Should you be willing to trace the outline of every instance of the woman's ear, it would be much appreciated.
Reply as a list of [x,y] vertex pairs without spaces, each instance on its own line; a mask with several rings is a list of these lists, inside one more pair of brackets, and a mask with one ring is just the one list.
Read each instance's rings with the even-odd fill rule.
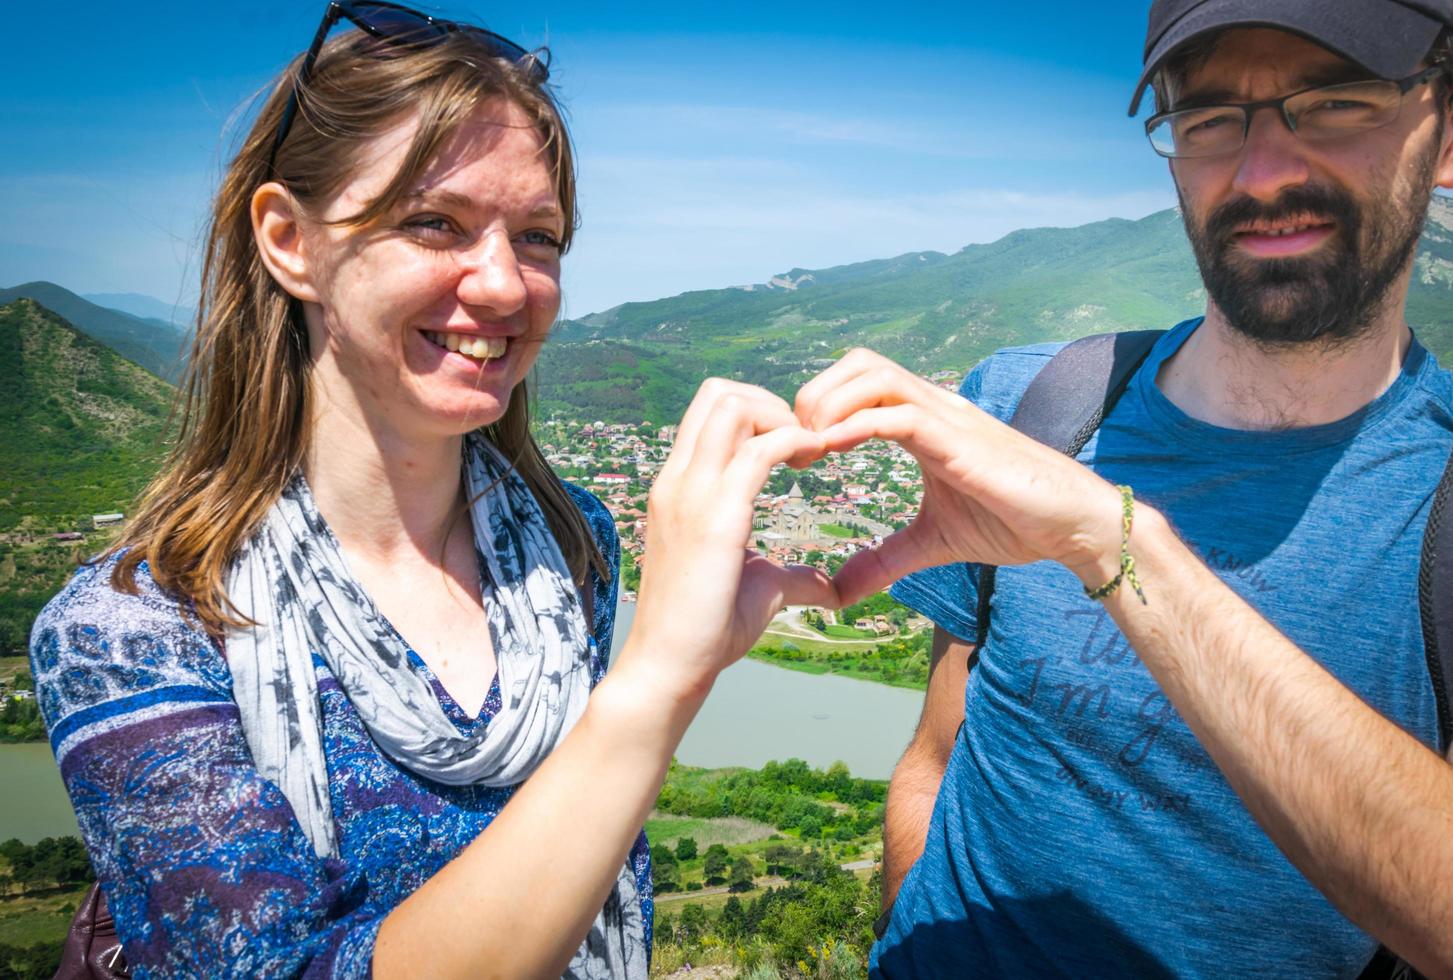
[[318,302],[318,294],[313,281],[313,273],[304,244],[298,206],[289,191],[278,182],[267,182],[258,187],[251,198],[251,218],[255,242],[263,263],[276,282],[289,294],[300,301]]

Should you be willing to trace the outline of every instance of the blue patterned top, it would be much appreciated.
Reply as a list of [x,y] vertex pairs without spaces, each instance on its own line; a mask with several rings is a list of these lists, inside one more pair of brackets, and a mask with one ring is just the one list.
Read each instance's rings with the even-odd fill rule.
[[[449,786],[415,776],[381,753],[322,658],[315,657],[333,813],[338,830],[340,858],[318,858],[279,789],[257,773],[245,743],[224,654],[152,581],[144,564],[138,571],[139,596],[117,593],[109,584],[113,561],[84,566],[40,614],[31,636],[31,658],[39,704],[92,861],[136,976],[368,977],[377,930],[386,915],[476,838],[509,800],[517,787]],[[591,684],[599,682],[609,658],[618,586],[592,575],[595,653]],[[412,650],[409,660],[430,682],[447,716],[465,735],[479,731],[501,707],[497,680],[476,720],[456,703]],[[567,483],[611,569],[619,568],[619,542],[609,513],[594,496]],[[631,851],[650,948],[652,919],[649,857],[644,831]]]

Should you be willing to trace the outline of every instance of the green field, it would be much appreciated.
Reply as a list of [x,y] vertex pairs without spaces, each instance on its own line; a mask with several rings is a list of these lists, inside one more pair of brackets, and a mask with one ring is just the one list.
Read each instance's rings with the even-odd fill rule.
[[841,525],[830,523],[818,524],[818,530],[824,534],[834,537],[841,538],[850,538],[858,536],[859,533],[851,529]]
[[58,890],[50,894],[8,898],[0,898],[0,944],[23,947],[42,942],[60,944],[66,934],[71,920],[89,886],[82,886],[75,889]]
[[13,682],[16,675],[22,672],[29,673],[29,656],[0,656],[0,686],[9,687]]
[[677,816],[654,811],[645,824],[650,843],[674,846],[681,837],[693,837],[703,851],[712,844],[740,845],[766,839],[778,833],[771,825],[739,817],[702,818]]
[[865,639],[872,640],[877,638],[875,634],[869,631],[861,630],[854,627],[840,624],[827,624],[822,631],[827,637],[837,639]]
[[812,655],[828,655],[845,651],[854,651],[861,652],[873,649],[880,642],[875,638],[850,642],[834,641],[830,642],[825,638],[820,641],[815,641],[799,634],[782,632],[777,630],[769,629],[763,634],[762,645],[779,645],[785,647],[798,649]]
[[925,631],[875,644],[815,644],[808,640],[788,639],[781,634],[770,634],[748,652],[747,657],[777,666],[812,674],[832,674],[917,690],[926,690],[927,685],[931,636]]

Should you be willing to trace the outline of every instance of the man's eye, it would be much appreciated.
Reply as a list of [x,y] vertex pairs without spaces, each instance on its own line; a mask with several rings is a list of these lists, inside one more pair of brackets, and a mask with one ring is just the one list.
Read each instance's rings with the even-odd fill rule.
[[1306,111],[1313,113],[1365,112],[1374,111],[1377,107],[1372,103],[1362,100],[1343,98],[1323,100],[1309,107]]
[[1199,135],[1221,127],[1230,123],[1232,117],[1228,115],[1215,115],[1207,117],[1200,117],[1188,120],[1182,128],[1182,132],[1187,135]]

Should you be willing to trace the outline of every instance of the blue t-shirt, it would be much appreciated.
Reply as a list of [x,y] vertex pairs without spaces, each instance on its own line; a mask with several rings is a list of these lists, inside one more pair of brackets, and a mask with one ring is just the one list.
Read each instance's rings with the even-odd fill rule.
[[[874,977],[1356,976],[1378,944],[1351,924],[1287,861],[1253,819],[1104,610],[1063,566],[1045,562],[999,570],[988,639],[966,687],[966,721],[958,734],[930,823],[924,854],[904,879],[886,934],[873,950]],[[1200,324],[1183,323],[1162,338],[1079,460],[1164,513],[1190,547],[1240,595],[1367,702],[1430,747],[1437,744],[1436,706],[1422,643],[1416,587],[1421,539],[1434,490],[1453,445],[1453,378],[1415,341],[1394,384],[1365,408],[1336,423],[1284,431],[1237,431],[1202,423],[1179,411],[1154,384],[1158,368]],[[957,637],[975,639],[976,587],[965,565],[926,570],[898,582],[891,592]],[[1002,351],[966,378],[962,394],[1007,421],[1030,380],[1059,347],[1046,345]]]

